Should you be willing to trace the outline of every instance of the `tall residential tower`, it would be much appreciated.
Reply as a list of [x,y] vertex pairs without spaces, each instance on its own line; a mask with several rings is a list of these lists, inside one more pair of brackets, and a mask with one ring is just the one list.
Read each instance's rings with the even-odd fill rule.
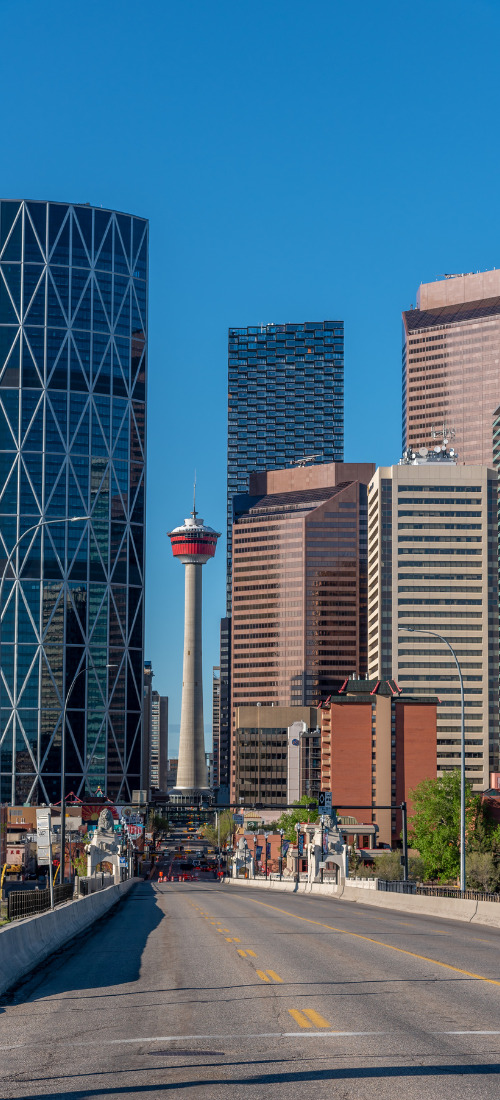
[[228,345],[228,455],[227,478],[227,616],[221,623],[221,656],[220,660],[221,706],[219,772],[215,779],[216,786],[229,783],[230,741],[229,705],[230,693],[229,664],[230,658],[233,497],[239,493],[247,493],[250,472],[278,469],[313,455],[315,463],[343,461],[344,377],[344,327],[342,321],[322,321],[293,324],[273,324],[230,329]]

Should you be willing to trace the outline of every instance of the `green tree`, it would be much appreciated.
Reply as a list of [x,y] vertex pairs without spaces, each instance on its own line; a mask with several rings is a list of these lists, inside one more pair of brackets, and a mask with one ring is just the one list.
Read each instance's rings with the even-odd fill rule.
[[201,835],[205,839],[216,849],[220,840],[221,847],[225,847],[231,841],[235,828],[235,824],[232,812],[230,810],[226,810],[219,815],[219,828],[216,822],[204,825],[201,831]]
[[[418,850],[421,858],[424,878],[446,882],[458,878],[460,867],[460,771],[456,768],[439,778],[423,780],[410,794],[414,808],[409,823],[408,837],[410,846]],[[500,851],[500,829],[494,825],[487,807],[482,804],[480,795],[473,792],[467,780],[465,793],[466,811],[466,839],[467,853],[490,851],[497,861]]]
[[[283,829],[285,839],[294,842],[297,834],[295,828],[295,824],[316,822],[318,815],[318,800],[305,795],[301,799],[293,804],[295,808],[289,811],[284,812],[274,825],[274,831]],[[311,805],[315,808],[310,811],[306,808]]]

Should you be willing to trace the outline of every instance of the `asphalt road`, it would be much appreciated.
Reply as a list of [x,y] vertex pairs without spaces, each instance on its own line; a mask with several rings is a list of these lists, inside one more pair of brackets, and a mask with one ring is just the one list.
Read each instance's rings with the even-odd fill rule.
[[200,883],[158,885],[140,883],[122,904],[84,940],[45,967],[0,1008],[0,1055],[2,1094],[5,1098],[65,1097],[77,1100],[160,1098],[165,1094],[207,1100],[327,1100],[463,1100],[496,1100],[500,1095],[500,933],[480,926],[388,912],[335,900]]

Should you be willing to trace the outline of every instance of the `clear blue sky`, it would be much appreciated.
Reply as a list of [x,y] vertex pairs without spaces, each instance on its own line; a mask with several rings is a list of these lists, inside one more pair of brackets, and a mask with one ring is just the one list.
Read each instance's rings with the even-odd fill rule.
[[[346,458],[391,463],[400,458],[401,310],[414,303],[417,286],[446,272],[500,267],[498,236],[500,153],[498,136],[500,5],[492,0],[437,0],[342,3],[338,0],[99,0],[78,4],[62,0],[0,0],[2,103],[0,155],[0,192],[4,198],[40,198],[101,204],[151,219],[150,285],[147,655],[153,662],[157,690],[170,696],[172,728],[178,729],[182,672],[183,575],[164,534],[190,511],[194,466],[197,470],[199,509],[209,525],[225,530],[226,340],[227,326],[326,318],[346,320]],[[224,608],[224,541],[220,541],[217,560],[205,567],[204,619],[207,731],[211,720],[211,666],[218,661],[218,619]]]

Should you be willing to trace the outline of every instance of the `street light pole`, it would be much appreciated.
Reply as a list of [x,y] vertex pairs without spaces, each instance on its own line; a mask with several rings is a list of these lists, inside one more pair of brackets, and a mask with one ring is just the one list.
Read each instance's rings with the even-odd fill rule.
[[[19,545],[25,537],[43,527],[54,524],[88,521],[90,517],[86,515],[87,516],[82,516],[62,517],[50,519],[44,519],[42,516],[39,521],[25,530],[21,533],[7,557],[0,581],[0,698],[2,684],[1,665],[2,623],[3,588],[9,568]],[[15,804],[15,773],[13,769],[12,786],[12,804]]]
[[398,629],[414,633],[420,633],[436,637],[446,644],[455,662],[459,678],[461,702],[461,786],[460,809],[460,888],[463,892],[466,888],[466,859],[465,804],[465,707],[463,677],[457,655],[448,640],[437,632],[418,628],[411,626],[399,626]]

